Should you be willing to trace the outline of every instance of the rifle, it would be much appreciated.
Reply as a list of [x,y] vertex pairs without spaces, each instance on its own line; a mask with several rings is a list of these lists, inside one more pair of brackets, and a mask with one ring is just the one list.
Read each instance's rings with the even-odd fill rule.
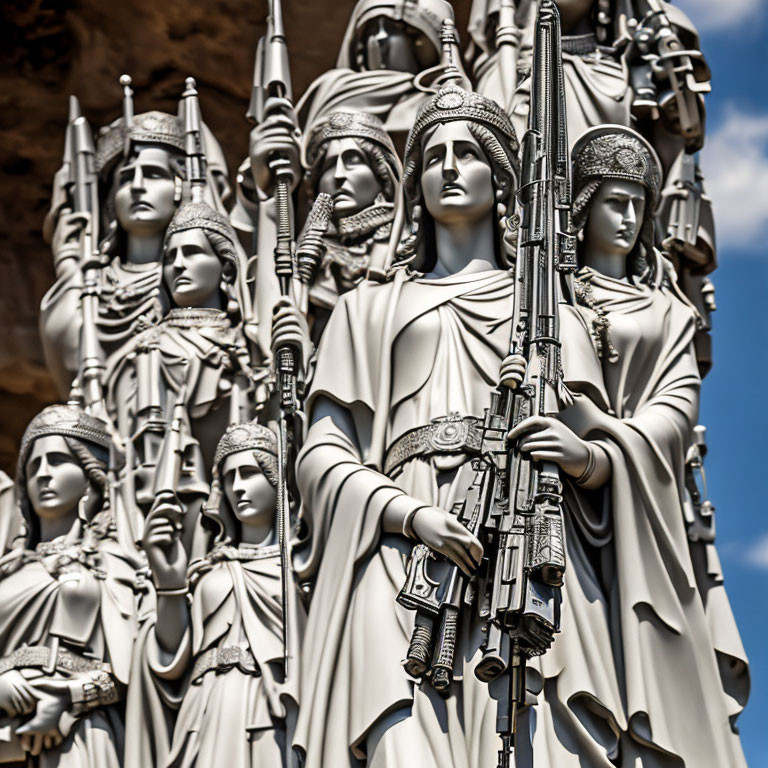
[[186,406],[186,385],[182,384],[177,394],[170,424],[164,438],[158,459],[153,488],[155,500],[159,499],[170,500],[181,507],[177,491],[183,461],[184,449],[182,437]]
[[[661,0],[636,0],[636,7],[638,22],[633,30],[629,51],[632,64],[630,77],[634,93],[633,112],[638,116],[658,110],[684,139],[689,152],[694,152],[702,147],[704,139],[704,107],[702,95],[710,91],[709,70],[701,51],[685,48],[665,11]],[[663,87],[659,93],[659,83]]]
[[495,42],[499,58],[499,71],[501,79],[505,111],[511,113],[513,99],[517,86],[517,69],[522,37],[522,31],[515,25],[515,9],[516,3],[512,0],[500,0]]
[[474,673],[480,680],[491,683],[491,693],[498,703],[497,729],[502,739],[498,767],[510,768],[519,709],[525,705],[525,673],[527,659],[547,651],[560,627],[560,593],[565,567],[560,470],[553,462],[535,461],[507,441],[509,430],[528,416],[557,414],[563,391],[557,306],[560,295],[558,272],[567,273],[576,268],[575,241],[570,228],[570,174],[558,10],[553,0],[541,0],[536,23],[531,100],[527,131],[523,141],[523,182],[518,194],[523,212],[517,259],[510,353],[523,355],[528,360],[524,381],[515,391],[501,383],[493,393],[483,421],[480,456],[472,462],[475,475],[464,500],[455,509],[460,521],[483,542],[485,556],[477,577],[468,583],[457,567],[419,544],[413,549],[405,585],[398,596],[398,602],[418,612],[405,666],[414,677],[429,676],[434,688],[446,695],[450,684],[457,624],[462,606],[475,603],[484,628],[483,656]]
[[70,137],[72,142],[70,154],[73,177],[72,190],[72,211],[82,216],[84,222],[80,268],[82,273],[80,358],[78,378],[83,394],[86,411],[107,421],[104,400],[102,378],[105,367],[104,354],[98,336],[96,323],[98,312],[99,277],[102,263],[97,247],[99,214],[98,177],[95,168],[95,149],[91,129],[86,119],[81,115],[72,120]]
[[[297,381],[301,351],[292,345],[285,345],[275,350],[274,356],[279,400],[277,518],[277,532],[281,561],[281,582],[283,614],[283,640],[284,672],[287,679],[289,669],[288,628],[288,589],[291,565],[290,539],[289,448],[293,438],[298,432],[294,423],[300,411],[297,392]],[[287,49],[280,0],[270,0],[266,34],[258,42],[251,102],[247,115],[259,124],[272,114],[292,112],[292,91]],[[269,163],[274,182],[277,223],[274,263],[281,296],[292,297],[295,259],[290,194],[293,177],[290,159],[275,153]]]
[[182,95],[182,104],[185,141],[185,166],[187,181],[190,187],[191,201],[195,203],[201,202],[206,185],[206,156],[202,133],[202,121],[195,78],[188,77],[185,82],[185,89]]

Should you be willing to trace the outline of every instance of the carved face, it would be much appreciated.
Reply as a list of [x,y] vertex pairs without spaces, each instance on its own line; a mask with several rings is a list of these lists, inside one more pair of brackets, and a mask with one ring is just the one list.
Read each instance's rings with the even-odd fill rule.
[[368,163],[367,156],[353,138],[333,139],[328,143],[318,186],[318,192],[324,192],[334,197],[334,213],[338,216],[345,217],[361,211],[371,205],[382,190],[382,186]]
[[365,70],[382,69],[405,72],[417,73],[426,68],[437,64],[437,54],[429,40],[421,33],[400,21],[381,16],[371,20],[364,26],[361,36],[365,53],[364,58]]
[[153,145],[137,145],[136,152],[119,171],[118,186],[115,196],[115,205],[118,222],[129,234],[148,236],[162,233],[170,221],[176,209],[174,197],[174,173],[170,163],[171,155],[169,151]]
[[276,491],[267,478],[261,471],[252,451],[246,450],[227,456],[222,465],[223,488],[226,498],[235,515],[242,525],[263,526],[272,522],[275,512],[277,500]]
[[493,210],[495,198],[492,180],[493,176],[491,167],[482,149],[469,130],[467,121],[456,121],[439,125],[425,141],[423,148],[421,186],[426,208],[436,222],[448,226],[457,226],[476,223],[484,218]]
[[634,248],[642,227],[645,208],[645,188],[638,182],[614,179],[604,181],[594,196],[590,206],[584,232],[585,247],[589,250],[614,254],[619,258],[625,258]]
[[175,233],[170,237],[165,250],[163,276],[166,287],[176,305],[180,307],[193,307],[212,306],[212,300],[217,299],[222,275],[222,265],[202,229],[192,229]]
[[88,489],[89,483],[83,468],[71,452],[63,437],[56,435],[49,435],[35,439],[26,462],[26,487],[31,506],[39,518],[50,520],[59,518],[72,512]]

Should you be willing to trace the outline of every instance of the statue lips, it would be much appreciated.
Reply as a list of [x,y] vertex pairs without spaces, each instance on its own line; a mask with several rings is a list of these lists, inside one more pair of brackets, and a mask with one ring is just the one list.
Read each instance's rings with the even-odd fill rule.
[[447,182],[443,184],[441,191],[441,197],[445,197],[456,196],[460,195],[466,192],[465,188],[460,184],[456,182]]

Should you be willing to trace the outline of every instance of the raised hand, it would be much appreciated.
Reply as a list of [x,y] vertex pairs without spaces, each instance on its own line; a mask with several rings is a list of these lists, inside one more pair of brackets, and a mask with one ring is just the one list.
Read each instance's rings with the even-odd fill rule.
[[142,545],[145,550],[155,585],[159,590],[174,590],[184,588],[186,582],[187,556],[181,540],[183,511],[176,501],[160,497],[155,503],[146,519]]
[[249,152],[253,177],[256,184],[266,195],[271,196],[273,181],[269,163],[273,156],[280,156],[289,158],[293,172],[293,183],[294,189],[301,176],[299,140],[300,133],[290,113],[287,109],[285,112],[275,112],[267,116],[263,122],[252,130],[250,135]]
[[302,364],[305,371],[313,347],[310,337],[306,318],[298,309],[292,300],[287,297],[283,297],[275,305],[273,312],[271,348],[274,356],[275,350],[286,345],[292,346],[302,352]]
[[57,276],[68,273],[79,264],[82,256],[82,235],[87,223],[88,213],[74,213],[66,211],[59,216],[55,227],[51,244],[55,268]]

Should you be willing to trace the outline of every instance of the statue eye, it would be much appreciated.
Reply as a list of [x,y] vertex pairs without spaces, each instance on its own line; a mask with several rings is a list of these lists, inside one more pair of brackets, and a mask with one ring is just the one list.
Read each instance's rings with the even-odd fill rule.
[[74,463],[73,459],[69,455],[62,453],[52,453],[47,456],[49,465],[58,466],[70,463]]
[[477,153],[472,148],[467,148],[462,151],[460,155],[461,159],[467,160],[477,158]]

